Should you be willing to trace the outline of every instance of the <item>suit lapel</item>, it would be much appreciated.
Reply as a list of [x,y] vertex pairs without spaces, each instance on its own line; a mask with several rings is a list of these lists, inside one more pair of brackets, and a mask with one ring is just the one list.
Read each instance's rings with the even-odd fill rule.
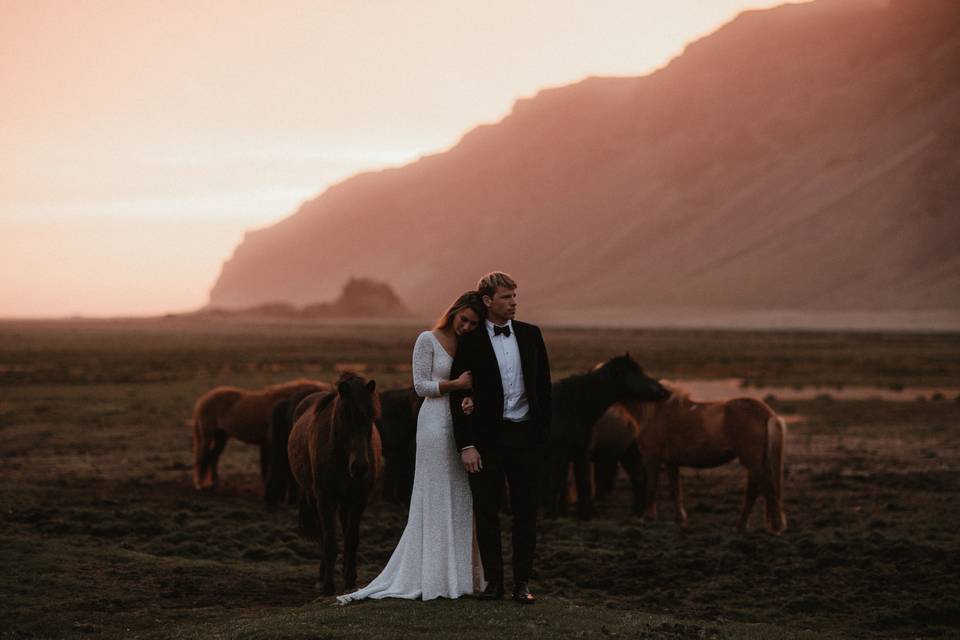
[[485,323],[477,331],[482,331],[483,335],[480,341],[480,348],[488,362],[490,368],[494,379],[495,388],[499,390],[501,397],[503,394],[502,381],[499,370],[499,366],[495,352]]
[[513,325],[517,341],[520,358],[523,379],[528,398],[531,390],[531,376],[533,372],[532,350],[533,346],[531,343],[530,336],[525,325],[514,320]]

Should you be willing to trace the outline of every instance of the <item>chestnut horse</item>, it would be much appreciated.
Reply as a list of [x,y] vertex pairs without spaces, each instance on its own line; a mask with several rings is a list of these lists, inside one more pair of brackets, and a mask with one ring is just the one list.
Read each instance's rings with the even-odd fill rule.
[[655,519],[657,482],[661,465],[667,466],[674,502],[675,520],[679,525],[687,522],[678,467],[709,468],[716,467],[737,458],[747,471],[745,497],[738,528],[742,532],[746,530],[751,512],[758,495],[764,495],[767,528],[774,533],[780,533],[787,527],[782,505],[783,459],[786,430],[784,421],[764,402],[749,397],[716,402],[695,402],[686,394],[664,384],[672,393],[668,398],[654,402],[622,401],[623,405],[636,421],[638,442],[646,475],[645,517]]
[[194,436],[193,444],[194,458],[193,482],[196,489],[215,488],[218,483],[218,460],[230,436],[261,447],[261,475],[265,478],[268,462],[268,445],[272,411],[275,404],[306,388],[316,391],[330,390],[330,384],[300,379],[255,391],[226,386],[217,387],[202,395],[195,403],[192,421]]
[[334,595],[334,570],[337,553],[336,516],[338,511],[344,538],[344,580],[346,590],[352,590],[356,586],[360,520],[380,471],[381,441],[373,422],[379,415],[379,400],[374,383],[348,371],[337,382],[335,392],[313,394],[304,399],[296,409],[297,418],[288,440],[288,456],[291,472],[300,488],[299,520],[301,533],[319,541],[321,548],[320,585],[324,595]]

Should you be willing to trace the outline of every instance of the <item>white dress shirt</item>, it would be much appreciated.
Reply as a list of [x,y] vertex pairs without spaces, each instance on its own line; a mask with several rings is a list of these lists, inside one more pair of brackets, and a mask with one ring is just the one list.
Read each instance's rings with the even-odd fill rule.
[[510,336],[501,335],[494,335],[494,325],[490,320],[486,320],[486,326],[496,357],[500,373],[503,390],[504,403],[503,408],[503,419],[517,422],[529,419],[530,410],[525,388],[519,348],[512,322],[508,321],[506,326],[510,327]]

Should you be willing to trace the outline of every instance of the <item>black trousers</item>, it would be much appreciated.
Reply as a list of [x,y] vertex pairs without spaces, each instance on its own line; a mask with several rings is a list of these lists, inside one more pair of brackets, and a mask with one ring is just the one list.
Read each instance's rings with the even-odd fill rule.
[[499,445],[479,448],[483,470],[469,475],[477,530],[477,540],[486,580],[494,585],[502,585],[504,577],[499,513],[503,505],[501,498],[504,479],[508,485],[512,510],[513,584],[530,580],[536,544],[536,527],[538,484],[542,452],[537,443],[536,431],[532,422],[515,423],[503,421]]

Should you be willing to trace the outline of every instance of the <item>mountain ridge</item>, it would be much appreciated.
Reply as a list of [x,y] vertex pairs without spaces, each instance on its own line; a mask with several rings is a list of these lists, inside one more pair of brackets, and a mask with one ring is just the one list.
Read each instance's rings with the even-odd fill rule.
[[503,269],[518,277],[525,302],[549,313],[670,305],[758,309],[960,309],[960,258],[947,239],[960,237],[955,210],[960,203],[956,113],[960,112],[960,84],[949,68],[960,68],[959,7],[948,0],[838,3],[822,1],[744,12],[714,33],[693,42],[661,69],[638,78],[590,78],[520,99],[501,121],[472,128],[450,149],[397,168],[360,174],[333,186],[275,225],[246,234],[211,291],[210,305],[230,308],[283,299],[300,305],[331,298],[350,275],[389,281],[411,308],[438,309],[491,268]]

